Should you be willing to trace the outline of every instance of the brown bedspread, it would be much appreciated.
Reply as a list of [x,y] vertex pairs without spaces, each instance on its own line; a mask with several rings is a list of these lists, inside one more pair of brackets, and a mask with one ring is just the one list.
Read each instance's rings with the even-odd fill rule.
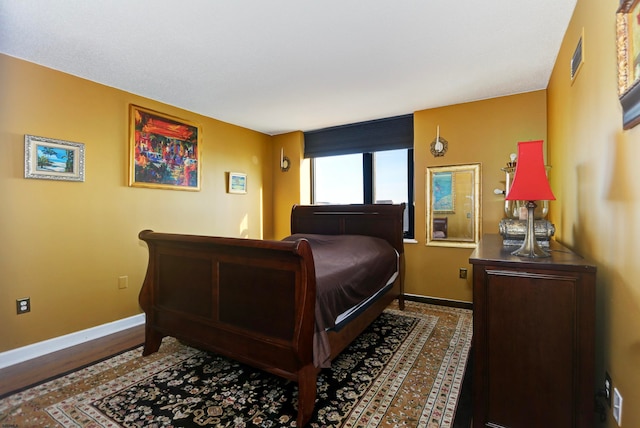
[[371,296],[384,287],[398,269],[398,255],[394,248],[385,240],[369,236],[355,235],[335,235],[295,234],[283,239],[290,242],[305,238],[311,246],[316,274],[316,295],[315,316],[316,330],[314,336],[314,366],[319,367],[330,367],[329,357],[331,353],[325,331],[334,327],[337,316]]

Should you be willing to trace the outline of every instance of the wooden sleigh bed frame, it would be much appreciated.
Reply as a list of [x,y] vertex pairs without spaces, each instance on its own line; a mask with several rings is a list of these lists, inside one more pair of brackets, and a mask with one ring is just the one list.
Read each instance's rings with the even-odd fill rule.
[[[140,304],[147,315],[143,356],[156,352],[164,336],[172,336],[195,347],[223,355],[298,383],[298,405],[297,426],[303,427],[312,417],[316,396],[316,381],[320,369],[313,364],[314,315],[316,288],[315,270],[310,244],[304,240],[294,242],[170,234],[143,230],[138,237],[148,244],[149,260],[146,275],[139,297]],[[400,255],[400,268],[403,264],[403,219],[404,205],[377,205],[362,205],[293,206],[291,216],[291,233],[335,235],[366,235],[386,239]],[[400,309],[404,308],[402,271],[388,291],[354,315],[337,330],[328,331],[332,359],[345,349],[394,299],[398,298]]]

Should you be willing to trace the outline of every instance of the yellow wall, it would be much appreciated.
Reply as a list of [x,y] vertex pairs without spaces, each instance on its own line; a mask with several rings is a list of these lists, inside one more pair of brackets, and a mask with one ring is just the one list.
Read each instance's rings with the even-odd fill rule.
[[[614,387],[618,388],[623,397],[622,427],[640,427],[640,344],[640,267],[637,248],[640,241],[640,182],[637,170],[640,157],[640,126],[628,131],[622,130],[622,111],[617,96],[617,75],[615,18],[618,0],[579,0],[561,47],[548,89],[549,160],[558,167],[550,181],[557,200],[551,204],[550,215],[557,228],[557,239],[598,264],[597,289],[596,388],[602,388],[605,370],[610,373]],[[569,76],[570,58],[584,28],[585,62],[572,86]],[[606,426],[617,427],[609,411]]]
[[[273,175],[274,201],[274,239],[282,239],[290,234],[290,218],[292,206],[296,204],[310,204],[310,161],[303,158],[304,150],[304,135],[300,131],[273,136],[273,155],[276,160],[274,164]],[[290,161],[290,167],[288,171],[282,171],[279,166],[280,158],[282,149],[284,149],[284,154]]]
[[[504,196],[492,193],[495,188],[505,189],[505,174],[501,170],[509,159],[509,154],[517,151],[517,142],[538,139],[546,140],[546,95],[545,90],[421,111],[414,113],[415,215],[415,236],[418,244],[405,244],[406,262],[406,293],[467,302],[472,302],[471,274],[467,279],[459,279],[459,268],[467,268],[470,274],[471,267],[467,260],[473,249],[425,246],[426,234],[426,167],[475,163],[481,163],[481,204],[482,208],[481,229],[483,233],[498,233],[498,225],[504,214]],[[430,152],[430,143],[435,139],[437,126],[440,126],[440,136],[448,141],[448,150],[444,157],[434,157]]]
[[[0,352],[123,318],[140,313],[137,298],[147,263],[147,248],[136,236],[143,229],[171,232],[258,238],[272,238],[272,179],[274,160],[271,137],[13,58],[0,55],[0,195],[2,202],[0,209]],[[202,127],[201,192],[132,188],[127,186],[128,144],[128,108],[131,103],[199,123]],[[24,134],[84,143],[86,152],[86,179],[83,183],[24,179]],[[244,195],[226,193],[226,171],[248,173],[248,193]],[[31,313],[16,315],[15,299],[30,296],[32,305]],[[128,289],[118,289],[118,276],[128,276]]]

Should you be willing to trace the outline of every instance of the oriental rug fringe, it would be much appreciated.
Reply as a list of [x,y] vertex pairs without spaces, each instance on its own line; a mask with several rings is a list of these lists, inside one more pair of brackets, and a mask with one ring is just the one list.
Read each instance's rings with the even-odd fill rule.
[[[80,427],[85,428],[158,427],[295,427],[297,403],[297,384],[225,358],[186,346],[171,338],[165,338],[159,352],[146,357],[141,356],[140,347],[0,400],[0,423],[1,427]],[[400,312],[393,304],[319,376],[317,401],[310,427],[452,427],[471,342],[472,332],[472,311],[406,301],[406,309]]]

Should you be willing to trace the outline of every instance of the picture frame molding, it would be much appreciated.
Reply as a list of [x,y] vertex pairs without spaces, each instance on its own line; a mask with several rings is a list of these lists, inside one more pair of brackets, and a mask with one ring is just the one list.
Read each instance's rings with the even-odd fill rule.
[[[475,248],[480,239],[482,226],[481,221],[481,163],[472,163],[471,164],[428,166],[426,173],[426,246],[469,248]],[[451,173],[452,186],[450,193],[460,204],[451,203],[452,210],[443,210],[435,209],[434,184],[434,177],[443,176],[442,173]],[[448,225],[446,237],[434,237],[434,219],[446,217]],[[456,184],[459,180],[464,180],[460,183]]]
[[[24,167],[24,178],[82,182],[85,182],[85,145],[81,143],[38,136],[25,134],[24,141],[25,160]],[[53,151],[58,150],[63,150],[67,152],[67,158],[71,152],[73,155],[73,161],[72,171],[57,171],[54,169],[49,169],[41,168],[39,164],[39,157],[38,153],[39,147],[47,147]]]

